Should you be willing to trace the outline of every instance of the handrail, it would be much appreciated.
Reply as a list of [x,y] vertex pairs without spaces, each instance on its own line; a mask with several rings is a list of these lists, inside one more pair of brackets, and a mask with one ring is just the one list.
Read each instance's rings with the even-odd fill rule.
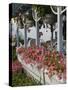
[[50,6],[51,9],[54,14],[57,15],[58,13],[53,10],[52,6]]
[[63,11],[62,10],[60,14],[64,13],[66,11],[66,7]]
[[[54,11],[55,10],[51,7],[53,6],[50,6],[51,9],[54,14],[57,15],[58,13]],[[64,13],[66,11],[66,7],[65,9],[61,11],[60,15]]]

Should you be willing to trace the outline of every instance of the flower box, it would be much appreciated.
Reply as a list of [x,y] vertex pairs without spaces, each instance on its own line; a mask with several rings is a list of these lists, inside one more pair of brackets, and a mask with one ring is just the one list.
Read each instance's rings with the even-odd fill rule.
[[[22,66],[27,72],[28,73],[34,78],[40,82],[42,84],[61,84],[66,82],[66,80],[64,80],[63,75],[65,70],[66,70],[65,66],[65,62],[61,59],[63,59],[63,56],[60,56],[58,59],[60,60],[56,60],[56,56],[57,58],[59,54],[54,54],[57,52],[52,52],[51,56],[50,55],[51,52],[47,51],[45,52],[44,48],[39,48],[41,49],[37,48],[35,48],[31,49],[33,48],[29,48],[27,51],[23,50],[21,50],[25,52],[18,53],[17,56],[19,61],[22,65]],[[34,50],[35,49],[36,49],[36,51]],[[38,58],[37,56],[38,54]],[[47,56],[48,54],[48,58]],[[66,72],[65,73],[66,75]]]

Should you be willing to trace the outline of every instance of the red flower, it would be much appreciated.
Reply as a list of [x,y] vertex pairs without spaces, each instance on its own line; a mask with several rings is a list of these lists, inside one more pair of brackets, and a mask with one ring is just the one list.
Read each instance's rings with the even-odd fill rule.
[[22,66],[18,61],[17,59],[15,62],[12,62],[12,72],[16,72],[21,70],[22,68]]
[[65,70],[66,72],[66,63],[64,59],[65,59],[63,55],[63,54],[56,52],[55,50],[51,51],[46,51],[44,47],[40,47],[34,46],[32,47],[30,47],[26,49],[24,48],[20,50],[18,50],[19,53],[23,53],[21,54],[20,54],[23,58],[26,64],[31,64],[31,63],[35,65],[36,64],[37,64],[39,69],[43,68],[46,69],[48,68],[49,72],[48,73],[49,78],[50,77],[55,74],[56,74],[56,72],[59,77],[60,80],[61,78],[59,74],[59,71],[57,70],[63,71],[60,73],[64,73]]

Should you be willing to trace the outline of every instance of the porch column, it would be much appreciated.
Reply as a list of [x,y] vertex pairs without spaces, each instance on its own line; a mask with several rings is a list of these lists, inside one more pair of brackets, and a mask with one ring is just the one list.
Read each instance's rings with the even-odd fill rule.
[[27,31],[26,24],[24,24],[24,47],[27,48]]
[[39,31],[38,22],[36,20],[36,44],[38,47],[40,43],[38,42],[40,42],[39,39]]
[[39,28],[38,21],[37,12],[35,12],[35,19],[36,31],[36,44],[38,47],[40,43],[39,34]]
[[19,47],[19,27],[17,25],[17,29],[16,33],[17,31],[16,35],[17,47]]
[[59,7],[61,6],[57,7],[57,13],[58,11],[57,18],[57,22],[58,26],[57,30],[58,28],[57,37],[57,51],[60,51],[58,52],[62,51],[62,43],[63,45],[62,40],[62,15],[60,15],[61,11],[61,7]]

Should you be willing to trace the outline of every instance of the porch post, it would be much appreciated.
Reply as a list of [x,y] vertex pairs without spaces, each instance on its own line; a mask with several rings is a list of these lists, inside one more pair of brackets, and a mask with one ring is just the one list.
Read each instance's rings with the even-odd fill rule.
[[57,7],[57,13],[58,11],[57,17],[57,21],[58,27],[57,30],[58,28],[57,37],[57,51],[60,51],[58,52],[62,51],[62,15],[60,15],[61,11],[61,7],[59,7],[61,6]]
[[19,47],[19,27],[17,25],[17,29],[16,33],[17,31],[16,35],[17,47]]
[[37,12],[35,12],[35,18],[37,19],[35,19],[36,31],[36,44],[38,47],[40,43],[39,34],[39,28],[38,21]]
[[36,45],[39,46],[39,31],[38,22],[36,20]]
[[26,24],[24,24],[24,47],[27,48],[27,31]]
[[39,25],[38,21],[39,21],[41,17],[38,17],[38,12],[35,10],[37,9],[33,10],[33,15],[32,13],[33,17],[33,18],[35,22],[36,30],[36,45],[39,46],[40,44],[39,31],[39,27],[38,23]]

